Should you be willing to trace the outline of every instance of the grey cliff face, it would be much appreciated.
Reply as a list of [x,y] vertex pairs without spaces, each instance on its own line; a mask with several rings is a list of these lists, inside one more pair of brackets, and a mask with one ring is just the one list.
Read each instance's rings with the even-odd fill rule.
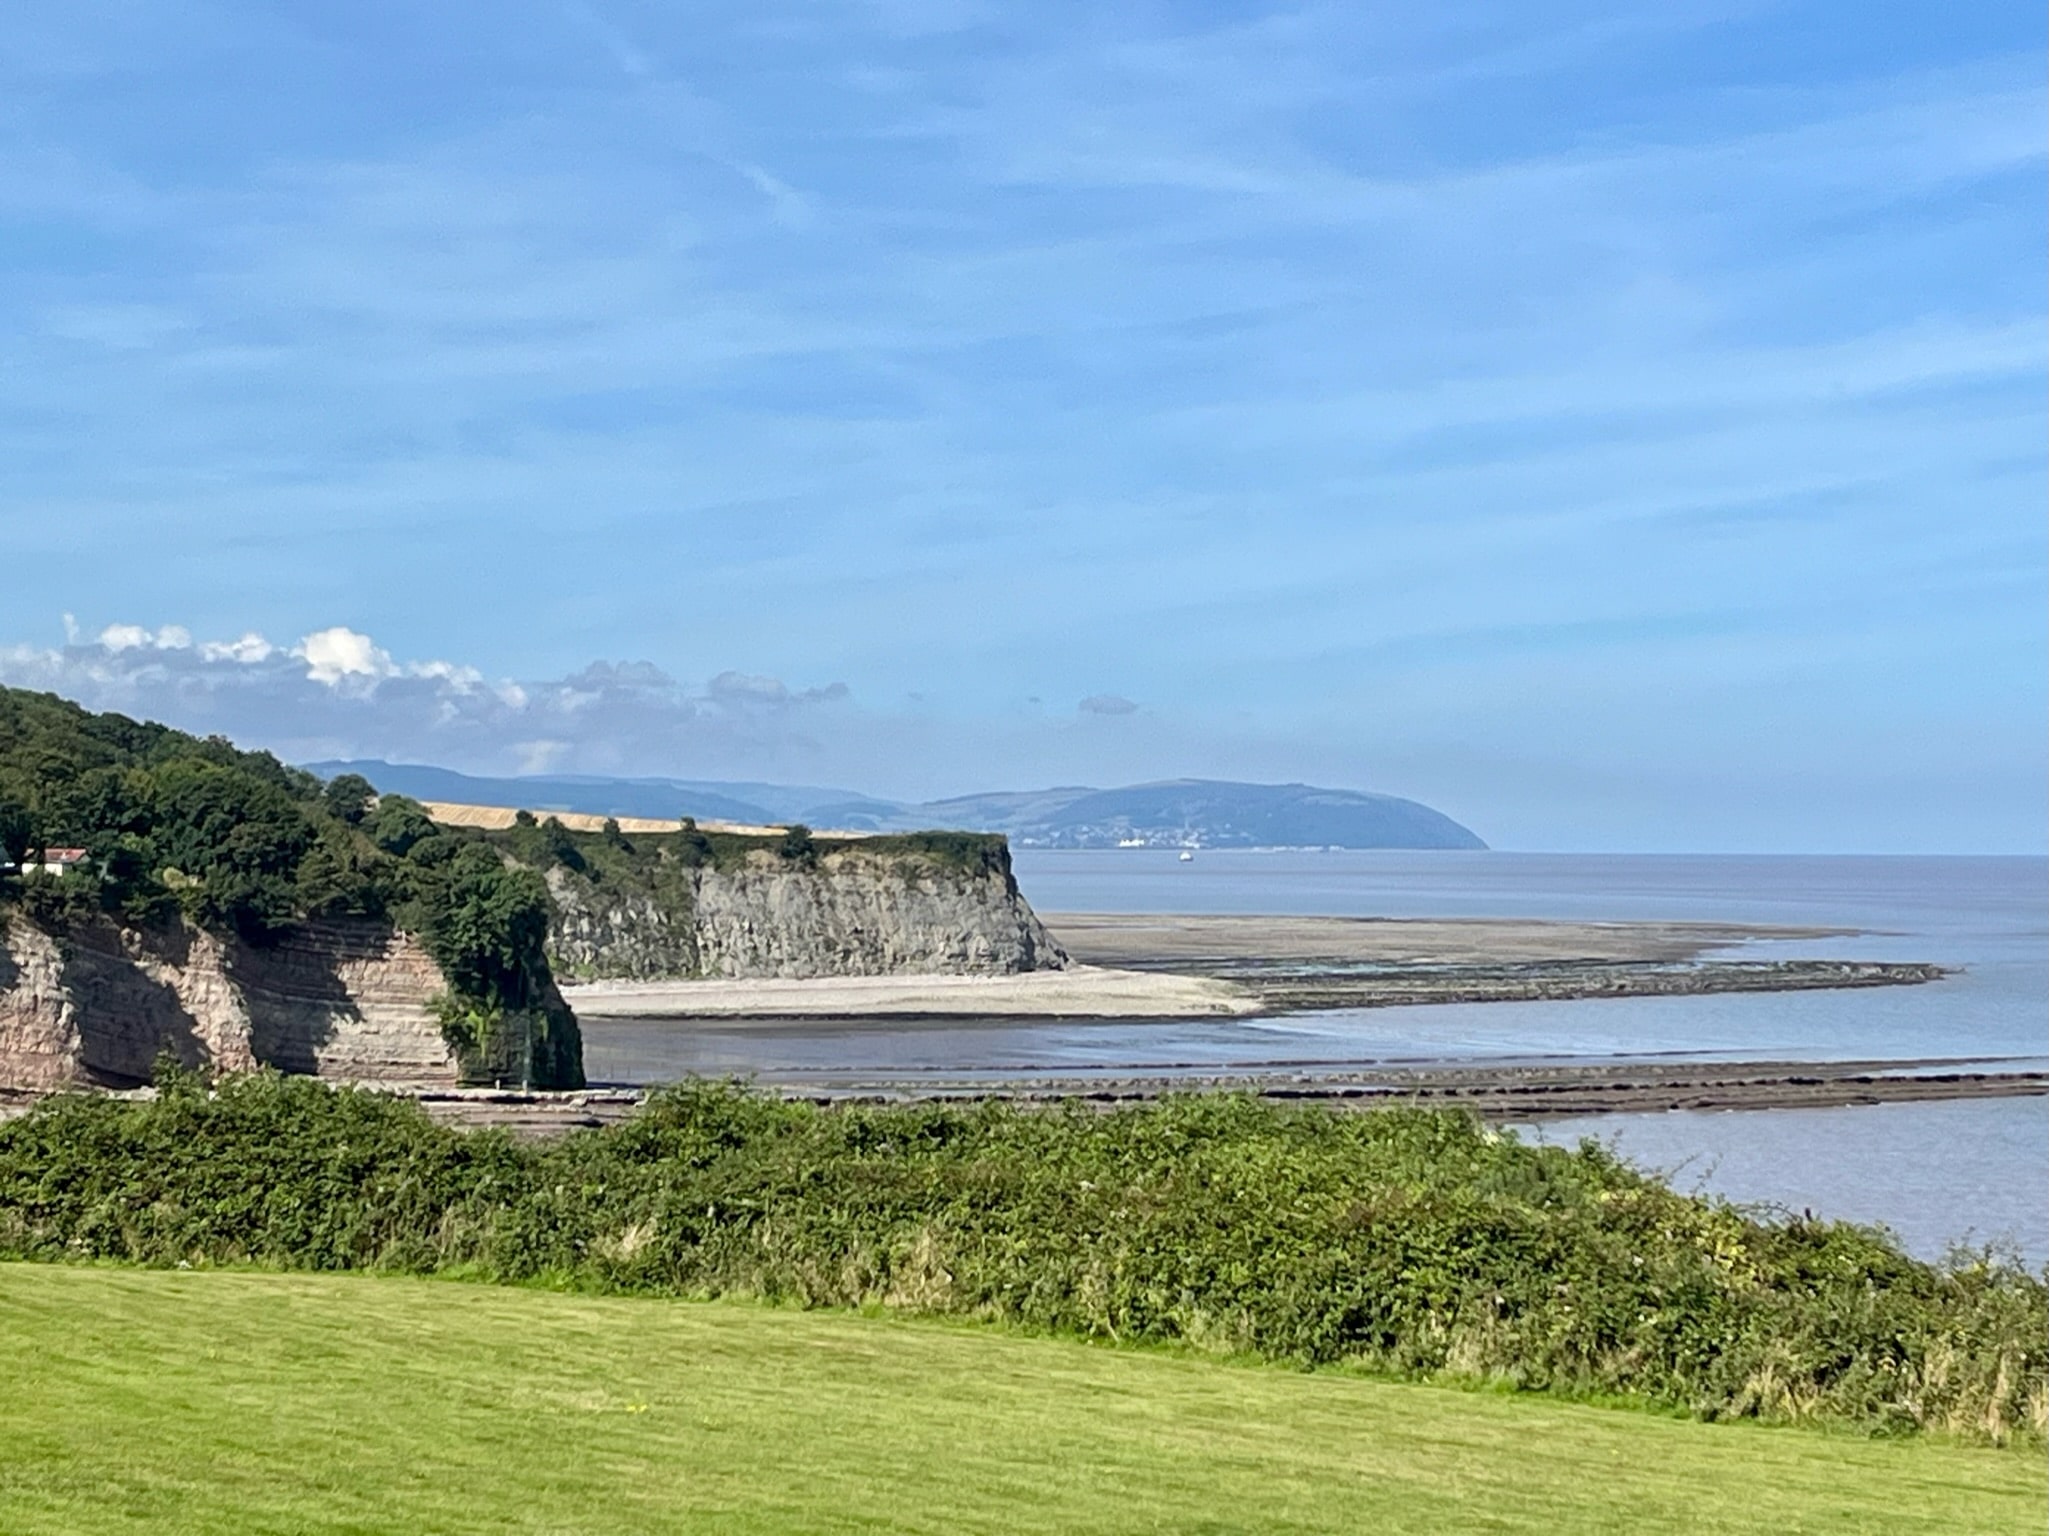
[[757,853],[742,869],[699,868],[658,896],[614,890],[557,866],[547,876],[558,910],[550,938],[551,958],[562,976],[590,979],[663,979],[697,977],[809,977],[905,974],[1004,974],[1065,967],[1067,958],[1003,870],[961,871],[930,863],[880,859],[849,849],[828,854],[813,867]]

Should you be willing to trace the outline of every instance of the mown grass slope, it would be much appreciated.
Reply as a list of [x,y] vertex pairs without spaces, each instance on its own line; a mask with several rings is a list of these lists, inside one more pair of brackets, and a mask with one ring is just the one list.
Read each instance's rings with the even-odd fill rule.
[[1693,1422],[1610,1409],[1096,1346],[933,1321],[364,1277],[6,1265],[0,1275],[0,1529],[23,1536],[109,1532],[770,1532],[1845,1531],[1949,1533],[2040,1530],[2049,1512],[2039,1457],[1949,1444]]

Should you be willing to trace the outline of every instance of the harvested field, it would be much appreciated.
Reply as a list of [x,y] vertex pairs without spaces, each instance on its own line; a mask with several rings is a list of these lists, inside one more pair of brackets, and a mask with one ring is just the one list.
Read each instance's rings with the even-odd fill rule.
[[[421,804],[431,819],[446,825],[500,830],[514,826],[518,808],[424,800]],[[609,818],[593,814],[532,808],[534,815],[545,818],[551,817],[573,831],[600,832],[608,819],[616,821],[622,833],[675,833],[683,827],[680,819],[629,817]],[[754,836],[778,836],[786,829],[781,826],[759,825],[707,820],[696,823],[702,830]],[[863,833],[832,833],[836,837],[859,837]]]

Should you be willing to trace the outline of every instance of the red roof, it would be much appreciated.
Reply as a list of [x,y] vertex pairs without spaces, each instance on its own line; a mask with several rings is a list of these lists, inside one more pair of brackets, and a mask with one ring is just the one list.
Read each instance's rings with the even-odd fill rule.
[[82,862],[88,857],[87,850],[78,848],[48,848],[43,852],[43,862],[69,864]]

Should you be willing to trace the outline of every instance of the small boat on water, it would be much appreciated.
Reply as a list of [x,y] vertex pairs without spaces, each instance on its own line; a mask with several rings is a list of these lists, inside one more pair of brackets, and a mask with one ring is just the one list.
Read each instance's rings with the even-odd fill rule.
[[1179,857],[1179,862],[1191,862],[1194,858],[1194,852],[1185,849],[1180,852]]

